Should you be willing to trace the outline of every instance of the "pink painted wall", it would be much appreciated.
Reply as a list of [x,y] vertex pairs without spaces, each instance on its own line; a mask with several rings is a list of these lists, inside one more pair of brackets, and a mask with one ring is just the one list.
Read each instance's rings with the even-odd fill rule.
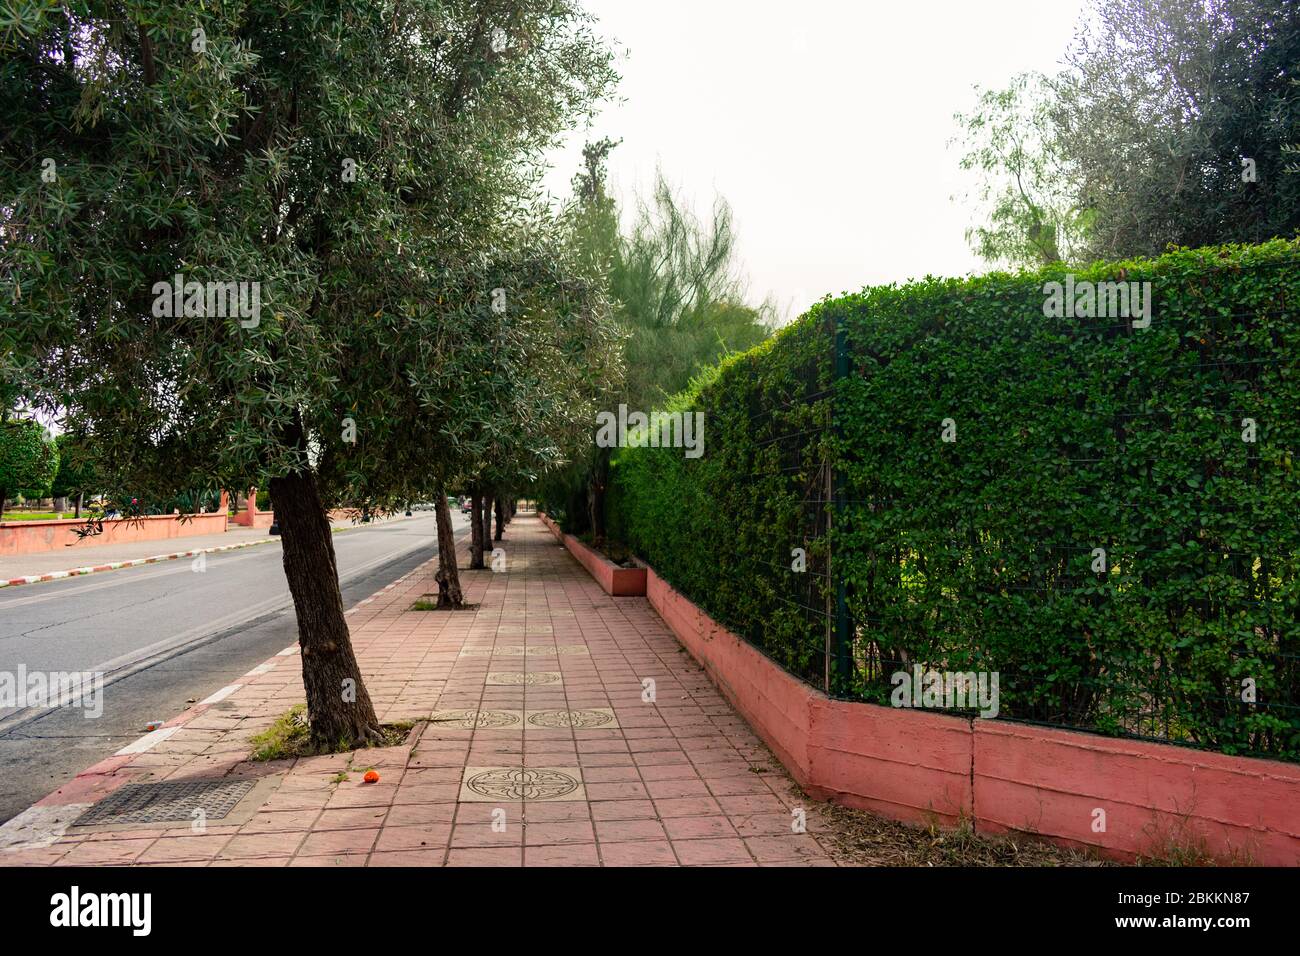
[[587,546],[582,541],[571,535],[564,535],[563,542],[565,546],[589,572],[607,594],[614,596],[644,596],[646,592],[647,571],[643,568],[622,568]]
[[539,514],[540,519],[557,540],[565,546],[601,586],[606,593],[612,596],[644,596],[646,592],[646,568],[621,568],[571,535],[565,535],[554,521],[545,514]]
[[86,523],[78,519],[0,522],[0,555],[11,556],[59,550],[67,546],[93,546],[165,539],[226,532],[227,516],[222,513],[189,516],[183,523],[176,515],[149,516],[138,519],[116,519],[103,521],[103,533],[79,539],[72,530]]
[[[931,712],[833,700],[782,670],[751,646],[716,623],[649,569],[646,596],[671,630],[810,795],[869,810],[894,819],[917,822],[935,819],[951,824],[964,816],[983,832],[1025,832],[1128,860],[1139,854],[1162,855],[1171,845],[1198,846],[1228,862],[1300,866],[1300,766],[994,720],[964,719]],[[1093,833],[1094,809],[1106,810],[1106,831]]]
[[[974,720],[974,791],[978,828],[989,832],[1014,831],[1049,833],[1068,842],[1093,846],[1121,858],[1171,845],[1200,846],[1216,857],[1241,863],[1300,866],[1300,765],[1227,755],[1141,741],[1132,741],[992,720]],[[1093,832],[1094,810],[1105,810],[1105,832]]]
[[539,512],[538,516],[541,521],[562,545],[564,536],[556,522],[544,513]]

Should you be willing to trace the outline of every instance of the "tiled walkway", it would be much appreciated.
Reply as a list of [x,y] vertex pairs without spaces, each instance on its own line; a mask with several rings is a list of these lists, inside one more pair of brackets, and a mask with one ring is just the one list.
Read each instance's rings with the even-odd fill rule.
[[[52,845],[0,851],[0,864],[345,865],[834,865],[816,836],[826,831],[814,804],[803,801],[782,769],[679,645],[644,598],[608,598],[533,515],[519,515],[506,532],[506,572],[461,572],[474,611],[451,613],[408,610],[434,586],[432,561],[348,612],[368,689],[384,722],[419,720],[406,746],[291,761],[250,763],[248,739],[302,699],[296,647],[256,669],[223,699],[196,706],[169,724],[145,752],[110,758],[28,812],[61,830],[91,802],[121,783],[196,777],[269,777],[228,821],[212,820],[197,834],[187,821],[166,828],[67,831]],[[373,766],[380,782],[367,784],[361,778]]]

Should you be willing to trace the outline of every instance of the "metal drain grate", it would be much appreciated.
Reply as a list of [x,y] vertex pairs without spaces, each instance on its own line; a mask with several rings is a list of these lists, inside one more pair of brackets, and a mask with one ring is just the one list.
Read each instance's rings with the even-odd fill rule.
[[207,820],[224,818],[244,796],[252,790],[255,780],[187,780],[169,782],[125,785],[91,807],[76,820],[75,826],[155,823],[193,820],[195,810],[201,810]]

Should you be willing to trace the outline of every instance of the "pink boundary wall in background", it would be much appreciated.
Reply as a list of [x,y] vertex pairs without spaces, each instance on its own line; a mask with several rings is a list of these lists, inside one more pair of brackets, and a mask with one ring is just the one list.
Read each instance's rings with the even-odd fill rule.
[[[1127,860],[1141,854],[1163,855],[1170,847],[1198,847],[1228,862],[1294,866],[1300,863],[1300,766],[995,720],[965,719],[936,713],[833,700],[788,673],[710,618],[648,568],[646,596],[664,621],[810,796],[866,809],[897,820],[954,824],[963,816],[982,832],[1026,832]],[[1092,832],[1097,809],[1105,811],[1106,832]]]
[[84,525],[83,519],[17,521],[0,523],[0,556],[13,556],[58,550],[70,545],[72,554],[78,545],[86,546],[169,539],[194,535],[224,533],[227,529],[227,515],[220,513],[186,516],[184,522],[176,515],[149,516],[138,519],[115,519],[102,521],[103,533],[79,539],[73,530]]

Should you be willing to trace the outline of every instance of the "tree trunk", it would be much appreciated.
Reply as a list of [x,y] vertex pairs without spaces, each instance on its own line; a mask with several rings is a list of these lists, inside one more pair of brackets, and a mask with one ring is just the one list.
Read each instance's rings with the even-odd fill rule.
[[437,607],[454,609],[464,607],[463,593],[460,585],[452,517],[445,490],[440,486],[437,490],[436,512],[439,560],[439,567],[435,577],[438,584],[438,594]]
[[74,515],[75,518],[81,518],[84,498],[84,492],[78,492],[76,500]]
[[505,523],[505,505],[503,499],[499,496],[494,499],[495,515],[496,520],[494,540],[499,541],[503,540],[504,527]]
[[492,498],[490,494],[484,493],[481,498],[481,505],[479,513],[482,528],[481,537],[485,554],[485,564],[492,550]]
[[7,490],[0,486],[0,521],[3,521],[4,511],[6,502]]
[[313,473],[302,472],[271,479],[271,490],[281,531],[284,569],[296,612],[312,746],[321,750],[333,752],[384,741],[379,722],[364,685],[351,643],[340,591],[330,527]]
[[606,530],[605,523],[605,504],[606,486],[608,482],[610,451],[601,447],[597,452],[589,488],[588,502],[590,526],[595,547],[599,550],[604,547]]
[[483,534],[483,527],[481,518],[482,504],[483,498],[476,487],[471,492],[471,512],[470,516],[471,528],[471,570],[479,570],[485,567],[483,556],[485,542]]

